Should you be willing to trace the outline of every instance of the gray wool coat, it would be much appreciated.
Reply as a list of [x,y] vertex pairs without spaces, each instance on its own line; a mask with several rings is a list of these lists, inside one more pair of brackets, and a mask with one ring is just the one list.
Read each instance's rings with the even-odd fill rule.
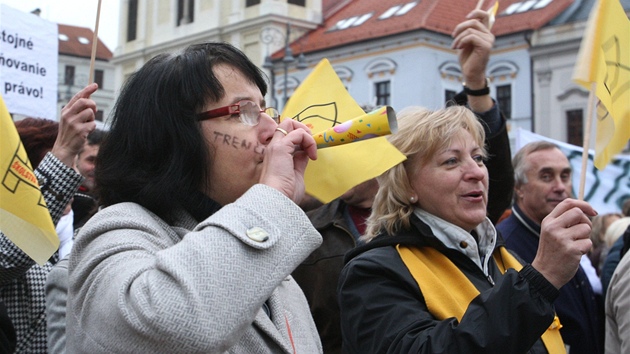
[[[69,289],[67,309],[67,350],[71,353],[322,353],[321,344],[304,295],[290,274],[321,242],[321,237],[300,208],[278,191],[263,185],[255,185],[235,202],[226,206],[199,224],[185,211],[177,211],[175,225],[169,225],[146,209],[134,203],[122,203],[103,209],[90,219],[77,236],[69,262]],[[261,309],[265,301],[270,309],[270,317]]]

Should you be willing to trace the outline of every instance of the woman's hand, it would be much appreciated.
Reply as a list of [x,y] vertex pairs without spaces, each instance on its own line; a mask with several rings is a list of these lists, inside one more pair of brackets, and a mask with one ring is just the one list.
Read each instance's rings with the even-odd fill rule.
[[[456,26],[452,34],[453,39],[452,48],[458,50],[458,57],[466,87],[473,90],[483,89],[486,85],[486,78],[485,74],[495,39],[489,28],[489,12],[480,10],[474,10],[467,15],[467,19]],[[482,96],[468,96],[468,102],[471,109],[476,112],[484,112],[492,108],[493,102],[489,94]]]
[[88,136],[96,127],[95,118],[96,108],[96,104],[90,97],[99,87],[94,83],[87,86],[77,93],[63,108],[61,112],[58,135],[51,151],[60,161],[73,168],[76,156],[83,146]]
[[278,190],[294,201],[297,205],[302,199],[305,191],[304,178],[304,173],[309,159],[315,160],[317,157],[317,146],[309,128],[303,124],[291,119],[286,119],[278,125],[271,142],[266,146],[260,182]]
[[489,29],[489,16],[488,12],[480,10],[475,10],[467,15],[467,19],[457,25],[452,34],[453,39],[452,48],[459,50],[459,61],[461,66],[464,79],[471,89],[482,89],[485,85],[485,72],[494,43],[495,38]]
[[536,256],[531,265],[537,270],[551,283],[558,289],[568,282],[575,274],[578,269],[581,257],[591,249],[592,244],[590,237],[592,225],[588,216],[594,216],[598,214],[587,202],[573,199],[565,199],[553,209],[551,213],[542,221],[539,244]]

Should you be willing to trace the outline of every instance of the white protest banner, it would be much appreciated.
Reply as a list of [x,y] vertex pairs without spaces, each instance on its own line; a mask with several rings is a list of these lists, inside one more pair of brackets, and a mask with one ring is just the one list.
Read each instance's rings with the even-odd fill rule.
[[[624,155],[620,154],[613,157],[610,163],[602,170],[598,170],[593,166],[594,151],[589,149],[589,155],[587,167],[584,200],[588,201],[600,214],[614,212],[620,212],[622,203],[625,199],[630,198],[630,155]],[[579,182],[582,165],[582,147],[575,146],[548,138],[519,128],[515,133],[515,151],[512,151],[513,154],[526,144],[535,141],[543,140],[552,142],[559,146],[569,160],[573,170],[572,181],[575,197],[580,181]]]
[[5,5],[0,5],[0,89],[6,105],[9,112],[27,116],[45,118],[57,120],[58,51],[58,27],[56,23],[44,20],[34,14],[21,12]]

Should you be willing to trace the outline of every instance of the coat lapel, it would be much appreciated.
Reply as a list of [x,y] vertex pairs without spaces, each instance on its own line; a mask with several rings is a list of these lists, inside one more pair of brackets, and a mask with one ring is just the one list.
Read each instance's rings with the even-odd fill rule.
[[268,302],[268,304],[271,314],[271,318],[261,309],[255,318],[254,325],[259,327],[264,332],[275,342],[282,348],[285,353],[293,354],[294,350],[290,341],[287,326],[287,315],[282,307],[277,294],[278,290],[277,288],[272,294]]

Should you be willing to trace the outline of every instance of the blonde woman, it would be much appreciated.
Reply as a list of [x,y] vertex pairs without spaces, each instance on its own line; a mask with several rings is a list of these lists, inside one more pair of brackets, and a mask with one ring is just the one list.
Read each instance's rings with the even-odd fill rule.
[[346,255],[347,263],[338,282],[344,353],[561,353],[565,351],[553,305],[559,289],[574,276],[581,257],[591,248],[589,216],[597,214],[586,202],[570,199],[561,202],[543,222],[538,253],[532,264],[523,264],[504,248],[502,239],[486,215],[489,184],[483,128],[471,111],[461,106],[434,111],[412,107],[399,113],[399,132],[388,139],[408,158],[378,178],[379,188],[364,238],[367,243]]

